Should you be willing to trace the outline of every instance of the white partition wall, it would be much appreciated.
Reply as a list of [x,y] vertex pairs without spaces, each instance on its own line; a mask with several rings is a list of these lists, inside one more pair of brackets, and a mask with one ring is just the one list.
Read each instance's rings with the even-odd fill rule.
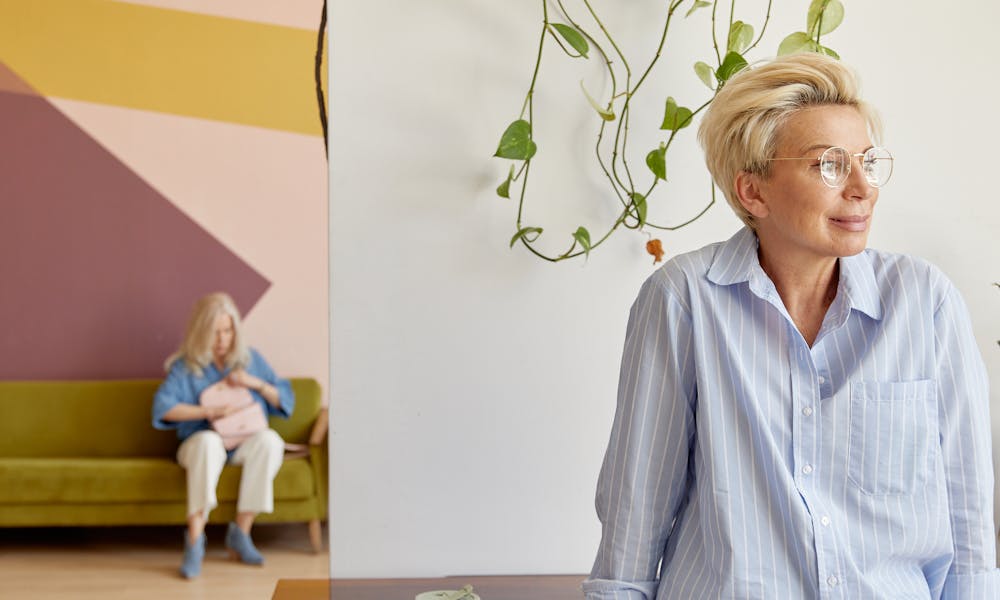
[[[381,577],[588,572],[600,536],[592,499],[614,409],[618,366],[627,314],[638,287],[653,268],[640,233],[618,233],[586,262],[548,264],[509,244],[517,205],[494,194],[507,166],[491,156],[505,126],[518,115],[537,47],[542,2],[467,0],[332,2],[329,15],[330,50],[331,475],[331,574],[336,577]],[[993,383],[994,440],[1000,439],[1000,293],[1000,214],[995,167],[1000,129],[995,117],[998,86],[991,51],[1000,5],[979,0],[954,9],[932,2],[844,0],[847,20],[827,41],[861,74],[867,97],[881,110],[898,167],[876,210],[871,246],[921,255],[943,268],[965,294]],[[553,52],[543,65],[536,105],[538,159],[533,168],[529,224],[542,225],[565,246],[579,224],[596,231],[615,215],[608,191],[594,170],[591,149],[594,121],[578,86],[582,78],[595,95],[608,88],[596,66],[564,60]],[[690,65],[708,56],[706,15],[694,15],[670,36],[663,66],[649,82],[647,116],[636,113],[634,163],[641,169],[668,94],[693,104],[705,94]],[[706,201],[709,188],[691,128],[667,155],[671,186],[651,200],[650,219],[680,221]],[[595,2],[638,65],[652,52],[663,2]],[[740,224],[721,201],[693,226],[661,237],[668,256],[728,237]],[[808,0],[779,1],[759,57],[774,53],[783,34],[803,28]],[[739,17],[757,24],[766,2],[741,1]]]

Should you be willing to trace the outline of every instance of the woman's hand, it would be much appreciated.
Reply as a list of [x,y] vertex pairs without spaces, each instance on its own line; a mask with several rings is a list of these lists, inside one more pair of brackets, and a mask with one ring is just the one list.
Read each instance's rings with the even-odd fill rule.
[[201,405],[193,405],[181,403],[173,407],[163,415],[162,420],[176,422],[198,420],[214,420],[228,415],[231,411],[230,407],[222,406],[216,406],[208,407]]
[[259,392],[267,382],[248,373],[244,369],[240,368],[232,371],[227,375],[226,380],[229,385],[249,388]]
[[213,406],[203,407],[205,414],[204,418],[211,421],[227,416],[232,411],[232,407],[228,405],[219,405]]
[[269,404],[274,407],[278,407],[280,403],[280,393],[277,387],[260,378],[247,373],[244,369],[240,368],[232,371],[226,376],[226,381],[229,385],[246,387],[255,391]]

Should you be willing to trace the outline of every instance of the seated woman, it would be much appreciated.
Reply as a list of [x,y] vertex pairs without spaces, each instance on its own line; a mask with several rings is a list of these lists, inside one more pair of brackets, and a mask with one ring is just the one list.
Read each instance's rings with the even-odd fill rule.
[[798,54],[742,71],[727,82],[704,115],[699,134],[713,178],[745,226],[728,240],[673,259],[647,279],[631,311],[621,368],[617,412],[598,485],[597,506],[604,530],[591,576],[583,585],[588,600],[888,598],[1000,599],[1000,571],[996,566],[988,385],[966,308],[957,288],[937,269],[920,259],[866,248],[876,203],[892,172],[893,158],[879,144],[879,122],[873,109],[861,99],[853,73],[840,62],[818,54]]
[[204,530],[208,514],[217,504],[216,489],[222,469],[227,462],[242,466],[236,521],[230,524],[225,538],[225,546],[245,564],[261,565],[264,559],[251,541],[250,530],[257,514],[273,512],[273,481],[282,463],[284,443],[277,431],[264,427],[228,451],[221,435],[212,429],[212,421],[227,416],[233,407],[215,405],[203,406],[200,402],[203,392],[215,384],[246,392],[266,415],[290,416],[294,408],[294,396],[288,381],[278,378],[258,352],[246,346],[242,335],[240,315],[232,299],[226,293],[212,293],[200,299],[195,305],[180,349],[168,358],[165,364],[168,374],[155,395],[152,413],[153,426],[158,429],[175,429],[181,441],[176,459],[187,471],[187,528],[181,575],[188,579],[200,574],[206,543]]

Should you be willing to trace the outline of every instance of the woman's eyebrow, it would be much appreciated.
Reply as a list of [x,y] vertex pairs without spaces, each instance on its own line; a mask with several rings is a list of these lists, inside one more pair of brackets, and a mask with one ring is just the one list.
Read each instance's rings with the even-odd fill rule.
[[800,150],[800,154],[805,154],[812,151],[819,150],[825,150],[831,147],[835,146],[835,144],[825,143],[818,143],[809,146]]

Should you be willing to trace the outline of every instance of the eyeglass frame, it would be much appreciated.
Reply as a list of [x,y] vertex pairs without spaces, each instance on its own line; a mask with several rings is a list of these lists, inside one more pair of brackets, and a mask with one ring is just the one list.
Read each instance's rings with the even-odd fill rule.
[[891,153],[886,148],[879,146],[872,146],[862,153],[850,153],[847,149],[840,146],[831,146],[823,151],[820,156],[816,158],[804,157],[793,157],[773,158],[767,159],[768,162],[773,161],[800,160],[814,160],[822,162],[824,156],[829,152],[833,150],[842,150],[850,160],[847,161],[847,168],[842,181],[832,185],[823,174],[821,168],[820,177],[824,184],[831,188],[837,188],[841,186],[846,182],[852,171],[854,157],[862,157],[862,164],[864,164],[864,157],[873,151],[880,150],[886,153],[890,162],[889,174],[883,183],[878,184],[870,179],[865,172],[865,179],[869,185],[876,188],[881,188],[891,179],[894,163],[894,158]]

